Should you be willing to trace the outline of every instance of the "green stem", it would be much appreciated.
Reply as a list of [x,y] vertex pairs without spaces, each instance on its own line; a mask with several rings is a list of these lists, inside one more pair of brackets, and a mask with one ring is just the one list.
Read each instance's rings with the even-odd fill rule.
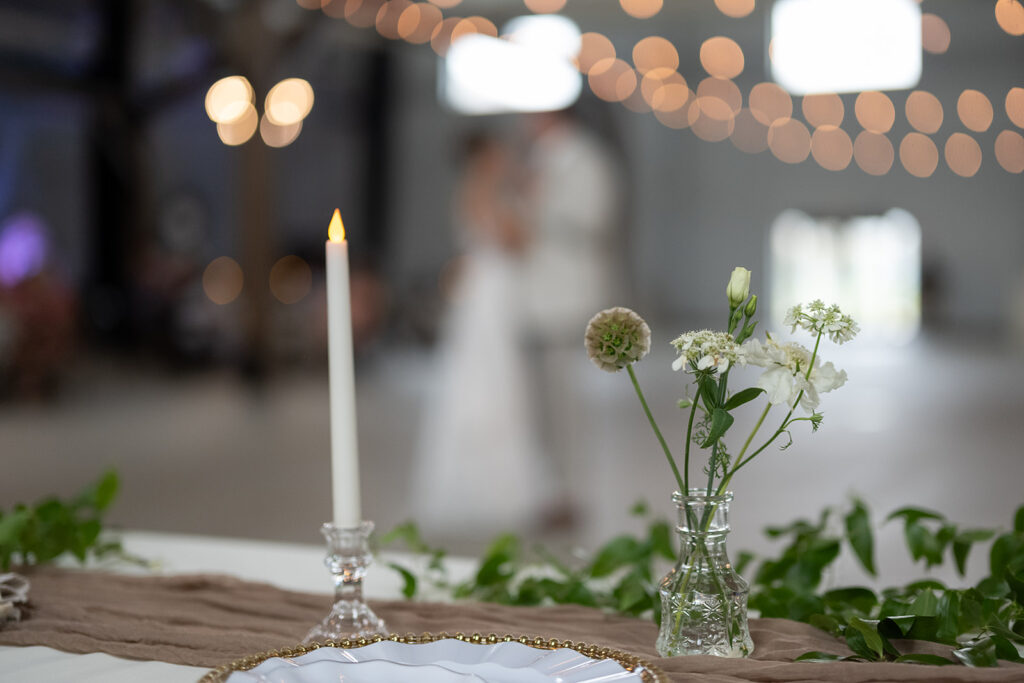
[[679,492],[684,495],[689,495],[689,464],[692,429],[695,414],[697,407],[697,403],[700,399],[699,390],[698,386],[698,390],[691,405],[691,409],[688,422],[686,434],[684,457],[684,488]]
[[741,461],[746,452],[763,423],[772,407],[772,403],[767,403],[765,408],[756,424],[746,440],[741,450],[737,456],[737,462]]
[[631,365],[627,365],[626,368],[643,409],[653,429],[673,472],[677,482],[683,492],[685,491],[683,479],[680,474],[670,450],[650,410]]

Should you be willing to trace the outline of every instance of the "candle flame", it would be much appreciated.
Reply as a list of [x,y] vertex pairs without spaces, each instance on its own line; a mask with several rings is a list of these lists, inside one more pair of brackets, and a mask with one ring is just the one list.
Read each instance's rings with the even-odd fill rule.
[[328,233],[330,241],[335,242],[345,242],[345,229],[340,214],[340,210],[336,208],[334,212],[329,226]]

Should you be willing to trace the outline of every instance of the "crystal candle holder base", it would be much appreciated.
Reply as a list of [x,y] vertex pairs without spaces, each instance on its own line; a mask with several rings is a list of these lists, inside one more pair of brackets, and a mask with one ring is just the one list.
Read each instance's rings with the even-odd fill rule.
[[324,562],[333,577],[335,586],[333,607],[327,617],[309,632],[304,642],[336,641],[371,637],[375,635],[387,635],[386,625],[370,608],[363,599],[362,581],[372,560],[368,540],[374,528],[374,523],[365,521],[357,527],[345,528],[329,523],[322,524],[321,531],[327,541],[328,553]]

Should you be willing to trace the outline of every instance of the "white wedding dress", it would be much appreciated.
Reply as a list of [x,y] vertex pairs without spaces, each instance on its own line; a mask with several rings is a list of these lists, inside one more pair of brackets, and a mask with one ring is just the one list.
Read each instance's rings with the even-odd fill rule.
[[416,521],[426,532],[474,535],[521,529],[536,519],[548,491],[545,463],[538,448],[536,422],[528,384],[530,374],[523,345],[520,265],[517,258],[496,246],[484,244],[469,252],[442,328],[436,360],[436,379],[427,391],[414,477],[412,502]]

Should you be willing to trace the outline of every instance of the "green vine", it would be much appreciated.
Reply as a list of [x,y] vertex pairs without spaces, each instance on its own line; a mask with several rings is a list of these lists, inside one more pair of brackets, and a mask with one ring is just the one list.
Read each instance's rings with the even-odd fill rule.
[[[829,521],[838,518],[837,512],[826,508],[815,522],[804,520],[764,530],[768,537],[786,542],[776,557],[757,558],[746,551],[737,554],[736,570],[751,578],[750,608],[761,616],[792,619],[819,627],[845,642],[854,656],[810,651],[797,659],[803,661],[853,660],[996,666],[999,660],[1024,662],[1024,505],[1017,510],[1012,530],[964,529],[934,511],[905,507],[890,514],[885,522],[902,521],[907,549],[912,559],[930,569],[950,558],[961,578],[965,574],[968,557],[975,545],[992,540],[989,552],[989,575],[970,588],[953,588],[928,578],[878,592],[863,586],[826,589],[821,586],[827,569],[837,560],[844,545],[849,547],[866,573],[876,577],[873,524],[865,503],[855,499],[842,516],[842,531],[831,531]],[[631,616],[651,616],[659,622],[658,580],[676,556],[669,523],[650,518],[645,504],[639,504],[631,511],[646,520],[645,534],[622,535],[609,540],[591,556],[572,563],[563,562],[540,545],[527,549],[519,538],[508,533],[495,539],[482,557],[476,574],[468,581],[453,585],[443,570],[444,552],[429,548],[411,522],[400,526],[400,532],[384,535],[382,547],[402,541],[408,549],[429,554],[433,573],[426,580],[452,597],[513,605],[580,604]],[[905,640],[929,641],[949,647],[949,657],[901,651]],[[419,586],[417,574],[394,562],[391,566],[403,575],[406,598],[416,598]]]
[[102,517],[118,493],[119,481],[115,471],[108,471],[96,482],[88,487],[68,503],[55,498],[47,498],[32,505],[18,504],[11,510],[0,510],[0,568],[6,571],[13,565],[29,565],[49,563],[68,553],[83,563],[90,557],[98,558],[113,555],[126,559],[132,559],[125,555],[120,543],[102,538]]

